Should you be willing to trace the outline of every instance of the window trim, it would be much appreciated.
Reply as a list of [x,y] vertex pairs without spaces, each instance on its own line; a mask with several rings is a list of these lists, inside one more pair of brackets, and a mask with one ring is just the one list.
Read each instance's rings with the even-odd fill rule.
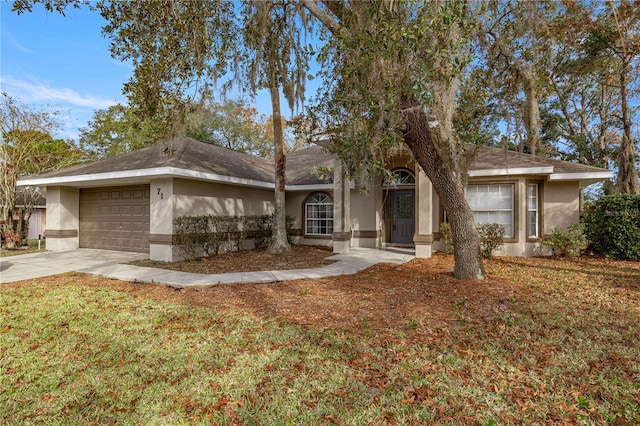
[[520,194],[519,181],[515,178],[510,180],[499,180],[477,181],[469,182],[466,186],[481,185],[512,185],[512,216],[513,236],[503,238],[503,243],[515,243],[519,242],[520,228],[519,221],[520,203],[519,198]]
[[302,216],[303,220],[302,227],[302,234],[305,238],[318,239],[331,239],[334,231],[334,223],[335,217],[332,216],[331,221],[331,232],[326,234],[315,234],[307,232],[307,204],[312,197],[316,195],[321,194],[327,196],[331,200],[332,214],[334,206],[333,195],[328,192],[324,191],[315,191],[308,194],[304,199],[302,205]]
[[[540,180],[528,179],[525,180],[526,196],[525,216],[526,226],[526,242],[538,242],[542,241],[544,234],[544,181]],[[531,237],[529,231],[529,222],[528,218],[529,212],[529,185],[537,185],[537,212],[538,230],[536,237]]]
[[391,173],[404,172],[411,176],[413,179],[413,183],[389,182],[385,182],[385,179],[383,179],[381,187],[390,191],[393,190],[398,190],[414,188],[416,185],[416,173],[410,169],[405,167],[397,167],[390,170]]

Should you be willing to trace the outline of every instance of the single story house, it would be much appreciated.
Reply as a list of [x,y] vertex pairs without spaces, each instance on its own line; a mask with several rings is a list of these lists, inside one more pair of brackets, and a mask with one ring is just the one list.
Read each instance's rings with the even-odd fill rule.
[[[179,259],[179,252],[173,245],[173,218],[205,214],[226,215],[272,214],[274,207],[274,161],[185,138],[168,143],[22,180],[18,184],[46,187],[46,234],[48,250],[63,250],[84,247],[149,253],[152,260],[174,261]],[[288,215],[294,217],[293,243],[333,246],[334,252],[346,252],[351,247],[371,247],[399,246],[414,247],[417,257],[430,257],[433,251],[439,249],[439,224],[446,220],[446,215],[429,180],[412,158],[409,151],[401,149],[389,160],[388,167],[393,173],[393,179],[376,178],[367,183],[368,191],[363,192],[344,177],[341,161],[317,145],[288,154],[286,166],[286,207]],[[541,252],[541,238],[555,227],[566,227],[578,221],[582,188],[613,176],[608,170],[493,148],[482,147],[470,167],[467,197],[477,222],[503,223],[508,231],[500,255],[529,256]],[[324,171],[331,170],[328,177],[318,172],[320,165]]]

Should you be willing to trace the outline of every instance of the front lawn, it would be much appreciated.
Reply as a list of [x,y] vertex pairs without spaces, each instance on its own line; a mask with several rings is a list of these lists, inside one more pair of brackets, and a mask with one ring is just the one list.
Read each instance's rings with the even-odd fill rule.
[[38,244],[38,240],[29,240],[26,246],[17,247],[12,249],[8,249],[3,245],[0,249],[0,257],[5,257],[26,254],[42,252],[46,251],[46,240],[40,240],[40,244]]
[[587,258],[574,260],[497,258],[486,265],[491,277],[483,283],[452,280],[450,257],[439,256],[402,265],[378,265],[357,275],[265,285],[237,285],[177,290],[162,286],[120,282],[76,273],[0,286],[0,424],[347,424],[640,424],[640,263]]

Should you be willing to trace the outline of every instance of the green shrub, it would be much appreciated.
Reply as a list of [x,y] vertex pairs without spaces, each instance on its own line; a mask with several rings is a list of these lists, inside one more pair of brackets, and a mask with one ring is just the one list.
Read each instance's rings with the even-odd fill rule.
[[553,229],[551,235],[544,238],[542,243],[551,247],[553,255],[565,257],[576,257],[580,255],[585,247],[587,241],[582,224],[575,224],[570,226],[566,229],[556,228]]
[[[242,249],[243,242],[248,239],[253,239],[257,248],[267,248],[271,240],[273,219],[273,215],[231,216],[203,215],[199,216],[184,216],[173,219],[174,232],[173,243],[184,258],[192,261],[200,251],[205,255],[215,255],[223,251],[238,251]],[[287,217],[287,230],[291,229],[295,218]]]
[[476,224],[480,240],[481,253],[483,257],[488,258],[492,256],[493,251],[503,245],[503,239],[506,233],[506,227],[503,225],[495,223],[490,224],[488,223]]
[[[483,257],[488,258],[492,256],[493,251],[503,245],[503,241],[506,231],[505,226],[494,223],[492,224],[484,223],[482,224],[477,224],[476,227],[479,235],[481,252]],[[440,223],[440,240],[443,246],[443,252],[449,254],[453,253],[453,240],[451,226],[449,223]]]
[[439,233],[440,231],[440,240],[443,246],[442,250],[444,253],[451,254],[453,253],[453,243],[451,227],[449,223],[444,222],[440,224]]
[[608,257],[620,259],[640,260],[640,195],[619,194],[607,196],[586,205],[581,215],[581,220],[585,227],[586,236],[594,251]]

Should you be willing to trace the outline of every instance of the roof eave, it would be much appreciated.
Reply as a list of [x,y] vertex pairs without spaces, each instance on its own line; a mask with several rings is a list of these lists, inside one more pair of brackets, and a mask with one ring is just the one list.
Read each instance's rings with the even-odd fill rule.
[[43,178],[22,179],[17,182],[17,186],[74,186],[78,187],[101,186],[113,184],[123,184],[146,183],[150,182],[151,178],[178,177],[237,185],[270,189],[274,188],[274,183],[256,180],[183,169],[172,167],[158,167],[160,168],[142,169],[101,173]]
[[578,181],[580,189],[586,187],[592,184],[613,178],[613,172],[609,171],[603,171],[601,172],[593,172],[571,173],[555,173],[549,176],[548,180],[552,182],[573,181]]
[[[19,180],[17,186],[60,186],[91,187],[128,184],[140,184],[149,183],[152,178],[183,178],[257,188],[274,189],[274,183],[265,181],[235,177],[171,167],[162,167],[158,168],[145,169],[67,176],[44,178],[30,178]],[[334,184],[328,183],[298,185],[294,184],[285,186],[285,191],[299,191],[332,190]]]
[[553,166],[546,166],[544,167],[524,167],[512,168],[488,169],[470,170],[468,173],[469,177],[487,177],[500,176],[523,175],[551,175],[553,172]]
[[321,184],[317,184],[297,185],[285,185],[285,191],[292,191],[290,192],[297,191],[332,191],[335,186],[331,183],[325,183]]

